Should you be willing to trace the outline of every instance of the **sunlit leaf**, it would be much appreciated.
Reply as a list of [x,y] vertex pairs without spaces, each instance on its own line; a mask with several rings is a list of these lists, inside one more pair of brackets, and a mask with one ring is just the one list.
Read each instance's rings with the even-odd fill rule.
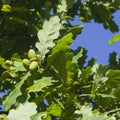
[[65,12],[67,12],[67,4],[66,0],[61,0],[61,4],[58,5],[57,10],[58,13]]
[[53,66],[55,70],[56,69],[58,72],[58,76],[62,79],[64,84],[71,84],[71,81],[72,83],[74,77],[75,77],[77,71],[77,67],[72,61],[73,54],[74,53],[70,52],[70,48],[69,44],[72,43],[72,34],[70,34],[72,33],[68,34],[59,40],[57,41],[57,45],[54,47],[51,55],[49,55],[48,62],[49,66]]
[[27,80],[27,78],[31,75],[28,71],[28,73],[20,79],[22,80],[16,84],[15,87],[6,98],[4,102],[3,103],[5,106],[5,110],[9,110],[12,105],[15,104],[17,97],[21,95],[22,94],[21,89],[22,84],[23,85],[25,80]]
[[47,114],[47,112],[42,112],[38,113],[32,116],[31,119],[32,120],[43,120],[41,119],[46,118]]
[[2,9],[0,9],[4,12],[11,12],[12,10],[11,6],[8,4],[3,4]]
[[78,49],[77,52],[77,54],[75,54],[72,61],[74,61],[72,62],[77,64],[80,57],[82,57],[83,49]]
[[43,77],[43,78],[35,81],[33,85],[28,88],[27,87],[28,92],[38,92],[45,88],[49,87],[50,86],[54,84],[52,83],[56,81],[52,80],[52,78],[47,77]]
[[69,29],[69,33],[70,31],[73,35],[74,40],[75,39],[77,35],[81,33],[81,32],[84,27],[85,26],[81,25],[79,26],[74,26]]
[[51,104],[50,107],[47,108],[47,113],[53,116],[60,117],[61,115],[61,111],[62,113],[61,107],[57,104]]
[[109,44],[112,44],[120,40],[120,34],[115,35],[110,41],[109,39]]
[[96,68],[96,72],[93,77],[94,81],[93,82],[97,88],[96,89],[100,87],[102,85],[108,80],[107,73],[107,67],[105,64],[104,66],[100,65],[100,66]]
[[5,59],[1,57],[0,58],[0,64],[2,67],[3,68],[8,69],[8,67],[5,62]]
[[73,7],[74,1],[75,0],[61,0],[60,4],[58,6],[57,11],[58,13],[67,12],[68,10],[69,9]]
[[38,38],[39,40],[36,44],[36,46],[40,54],[42,59],[44,59],[45,55],[49,50],[49,48],[51,48],[56,44],[52,41],[58,38],[59,36],[59,31],[61,27],[61,25],[60,20],[58,16],[53,16],[55,17],[50,17],[52,18],[48,21],[45,21],[43,25],[43,29],[38,31]]
[[13,70],[17,72],[18,71],[26,71],[25,67],[24,67],[22,62],[16,61],[14,62],[14,66],[11,67],[11,70]]
[[8,120],[7,117],[7,115],[5,114],[0,114],[0,120]]
[[21,104],[19,105],[17,109],[11,109],[7,117],[8,119],[9,120],[31,120],[31,118],[30,117],[37,113],[36,108],[37,108],[36,104],[31,102],[32,103],[27,102],[23,104]]
[[81,118],[80,115],[78,119],[75,120],[90,120],[88,119],[97,120],[116,120],[114,116],[108,116],[107,113],[103,113],[103,114],[96,110],[92,111],[92,108],[88,106],[81,106],[80,110],[76,110],[75,113],[83,116]]

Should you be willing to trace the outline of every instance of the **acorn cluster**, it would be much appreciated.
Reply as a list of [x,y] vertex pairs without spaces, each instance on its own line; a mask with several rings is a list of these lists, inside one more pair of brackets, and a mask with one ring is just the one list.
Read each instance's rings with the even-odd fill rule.
[[32,72],[37,71],[39,65],[38,64],[36,52],[32,49],[31,48],[28,52],[28,59],[23,59],[23,64],[26,69],[31,71]]

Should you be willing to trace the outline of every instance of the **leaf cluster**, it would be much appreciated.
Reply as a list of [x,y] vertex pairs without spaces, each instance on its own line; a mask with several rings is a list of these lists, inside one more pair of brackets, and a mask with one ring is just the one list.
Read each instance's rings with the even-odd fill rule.
[[[84,25],[78,25],[74,26],[70,24],[70,21],[77,15],[81,21],[89,22],[93,19],[95,22],[102,23],[105,28],[109,29],[113,32],[118,31],[118,27],[113,20],[113,13],[118,10],[120,5],[117,0],[112,1],[96,0],[93,1],[89,0],[84,1],[78,0],[75,1],[71,0],[63,0],[59,1],[55,0],[35,0],[37,1],[27,0],[22,1],[20,0],[9,0],[7,1],[1,0],[0,22],[1,20],[0,28],[3,28],[0,32],[0,50],[1,54],[0,61],[0,91],[2,92],[7,90],[7,94],[1,98],[0,104],[4,105],[6,111],[9,115],[1,114],[0,119],[9,120],[51,120],[55,119],[66,120],[90,120],[88,119],[97,120],[120,120],[120,99],[119,95],[120,91],[120,60],[115,52],[110,54],[108,65],[99,65],[94,58],[86,63],[87,54],[87,50],[80,47],[73,51],[70,47],[77,35],[81,33]],[[112,40],[113,42],[117,40],[119,35]]]

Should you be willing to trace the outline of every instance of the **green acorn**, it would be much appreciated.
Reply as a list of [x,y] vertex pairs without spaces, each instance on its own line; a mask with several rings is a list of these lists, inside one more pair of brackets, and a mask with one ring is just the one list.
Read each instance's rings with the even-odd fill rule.
[[30,61],[27,59],[23,59],[23,64],[26,69],[28,69],[30,64]]
[[30,63],[29,68],[29,69],[31,72],[36,71],[37,71],[38,67],[38,62],[34,61]]
[[37,56],[34,50],[32,49],[31,48],[28,52],[28,57],[29,59],[36,58],[37,58]]
[[6,65],[10,66],[13,65],[13,62],[9,60],[7,60],[5,61]]

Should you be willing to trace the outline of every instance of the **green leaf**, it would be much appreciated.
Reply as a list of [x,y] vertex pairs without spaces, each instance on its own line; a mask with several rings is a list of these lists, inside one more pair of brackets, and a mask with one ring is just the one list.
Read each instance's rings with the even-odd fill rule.
[[36,81],[35,82],[33,85],[28,88],[27,87],[28,92],[38,92],[45,88],[49,87],[50,86],[54,84],[52,83],[56,81],[52,80],[52,78],[48,77],[43,77],[43,78]]
[[105,94],[97,93],[97,95],[101,96],[103,98],[116,98],[114,95],[110,94]]
[[12,20],[21,24],[24,24],[26,21],[27,23],[27,21],[15,16],[10,17],[10,20]]
[[120,78],[120,70],[109,70],[109,75],[108,73],[109,81],[107,82],[113,82],[117,84],[118,85]]
[[39,113],[38,113],[32,116],[31,119],[32,120],[42,120],[42,119],[47,117],[47,112],[41,112]]
[[53,66],[56,71],[58,71],[57,74],[59,78],[61,78],[63,83],[67,85],[70,85],[72,83],[73,79],[75,76],[77,72],[77,67],[75,63],[72,63],[72,60],[73,54],[70,50],[70,48],[69,44],[71,44],[73,40],[72,39],[72,34],[70,33],[66,35],[62,38],[58,40],[56,46],[53,48],[52,53],[52,54],[48,56],[48,64],[49,66]]
[[51,116],[49,115],[46,115],[48,116],[42,119],[44,120],[52,120]]
[[[71,9],[73,7],[74,1],[75,0],[66,0],[68,10],[69,9]],[[65,0],[63,0],[63,1],[64,1]]]
[[5,62],[5,59],[1,57],[0,58],[0,64],[2,67],[3,68],[8,69],[8,67]]
[[76,109],[75,114],[82,115],[82,117],[79,116],[76,120],[90,120],[88,119],[95,120],[116,120],[114,116],[108,116],[107,113],[103,113],[103,114],[96,110],[92,111],[92,108],[88,106],[81,106],[80,110],[77,110]]
[[60,4],[58,6],[57,11],[58,13],[67,12],[68,10],[69,9],[73,7],[74,1],[75,0],[61,0]]
[[46,111],[47,111],[47,113],[51,115],[56,117],[60,117],[62,112],[61,108],[58,104],[54,104],[54,103],[49,106],[51,107],[48,107]]
[[76,38],[78,34],[80,34],[82,30],[84,27],[85,26],[81,25],[79,26],[75,26],[71,27],[68,31],[72,33],[73,35],[74,40]]
[[36,104],[31,102],[32,103],[27,102],[23,104],[21,104],[19,105],[17,109],[11,109],[7,117],[8,119],[9,120],[31,120],[31,118],[30,117],[37,113],[36,108],[37,108]]
[[58,13],[67,12],[67,4],[66,0],[61,0],[61,3],[58,5],[57,10]]
[[78,49],[77,52],[78,53],[74,55],[73,60],[72,58],[73,63],[77,64],[79,59],[80,58],[81,58],[83,53],[83,49]]
[[115,35],[110,41],[109,39],[109,44],[112,44],[120,40],[120,34]]
[[111,108],[113,109],[117,107],[117,104],[115,103],[119,102],[120,98],[119,95],[120,89],[119,85],[120,87],[120,81],[119,83],[120,79],[120,70],[109,70],[107,75],[108,79],[105,83],[102,83],[99,87],[98,91],[97,91],[95,100],[98,105],[99,103],[99,106],[101,106],[105,109],[111,109]]
[[[79,67],[81,70],[83,68],[86,61],[86,58],[87,58],[87,50],[85,50],[84,48],[81,47],[78,47],[78,49],[74,51],[74,53],[78,53],[79,51],[82,50],[82,56],[79,58],[79,60],[78,60],[78,65],[79,65]],[[83,50],[82,49],[83,49]]]
[[11,12],[12,10],[11,6],[8,4],[3,4],[1,11],[6,12]]
[[74,4],[74,0],[61,0],[57,7],[57,14],[59,15],[61,23],[62,23],[62,24],[64,28],[64,24],[69,24],[67,20],[67,19],[71,19],[71,16],[67,16],[67,14],[68,10],[72,8]]
[[24,76],[22,77],[20,82],[19,82],[15,85],[15,89],[12,90],[9,95],[8,95],[3,103],[5,105],[5,109],[6,111],[9,110],[12,105],[15,104],[17,97],[21,95],[22,94],[21,89],[22,85],[23,85],[25,80],[27,80],[27,79],[31,74],[29,72]]
[[93,82],[95,85],[95,89],[99,89],[101,85],[102,87],[104,83],[108,80],[107,73],[108,73],[107,70],[107,66],[105,65],[98,65],[100,66],[96,67],[96,71],[94,68],[94,72],[95,72],[93,76],[94,81]]
[[11,67],[11,70],[14,70],[15,72],[22,71],[26,71],[25,67],[23,65],[22,60],[21,62],[17,61],[16,62],[15,60],[13,65],[15,65]]
[[60,51],[65,52],[69,51],[70,50],[70,46],[69,45],[73,42],[72,37],[74,36],[70,33],[66,35],[65,36],[58,40],[56,45],[54,49],[53,47],[53,50],[52,55],[49,56],[51,56],[55,54]]
[[95,94],[81,94],[80,96],[82,97],[83,96],[87,97],[88,96],[92,98],[95,98]]
[[0,120],[8,120],[7,117],[7,115],[5,114],[0,114]]
[[83,81],[81,82],[85,82],[89,83],[88,80],[89,76],[90,77],[92,73],[91,67],[89,66],[85,68],[82,68],[82,72],[81,70],[82,73],[80,79]]
[[36,44],[36,46],[41,56],[42,60],[44,59],[46,53],[49,52],[49,48],[51,48],[56,44],[52,41],[58,38],[59,36],[59,31],[61,27],[61,25],[60,20],[58,16],[53,16],[55,17],[50,17],[52,18],[48,21],[45,21],[44,25],[43,23],[43,29],[38,31],[38,38],[39,40]]
[[43,25],[44,21],[44,20],[39,12],[40,11],[36,11],[36,14],[42,23]]
[[120,60],[116,52],[112,52],[109,56],[109,68],[112,69],[120,69]]
[[[112,12],[109,10],[108,6],[106,6],[102,4],[96,5],[98,4],[92,4],[89,11],[89,7],[87,10],[89,15],[90,14],[90,12],[92,16],[91,16],[94,20],[94,21],[99,23],[103,23],[105,29],[110,29],[112,33],[113,32],[117,32],[119,30],[117,25],[116,24],[113,20]],[[91,9],[91,12],[90,11]]]
[[117,101],[119,101],[120,99],[119,93],[120,91],[120,86],[119,88],[120,84],[120,81],[119,83],[120,79],[120,70],[109,70],[108,78],[109,78],[107,82],[107,87],[109,88],[107,88],[110,92],[111,90],[111,93],[115,96]]

